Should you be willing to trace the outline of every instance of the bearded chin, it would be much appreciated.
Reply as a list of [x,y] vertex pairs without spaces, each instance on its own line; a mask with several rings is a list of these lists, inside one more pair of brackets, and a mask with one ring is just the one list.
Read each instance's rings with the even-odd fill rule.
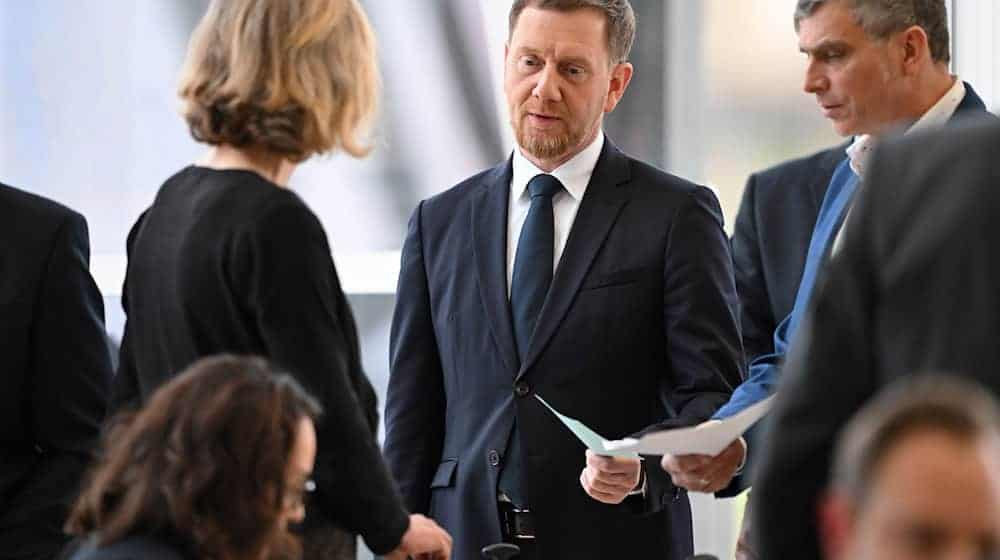
[[519,146],[532,156],[541,160],[556,159],[566,154],[571,147],[579,143],[580,138],[572,133],[552,134],[532,134],[519,125],[515,130]]

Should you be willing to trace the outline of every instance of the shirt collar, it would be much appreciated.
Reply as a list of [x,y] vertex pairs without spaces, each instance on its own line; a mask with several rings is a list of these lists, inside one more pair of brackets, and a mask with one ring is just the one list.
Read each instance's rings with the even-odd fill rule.
[[[568,193],[577,201],[582,200],[594,169],[600,156],[603,147],[605,136],[603,131],[599,131],[595,138],[587,147],[557,168],[548,174],[558,179]],[[536,166],[522,154],[520,147],[514,149],[512,169],[511,193],[514,201],[526,195],[525,193],[529,181],[537,175],[547,173]]]
[[[953,86],[905,132],[907,134],[917,131],[943,126],[953,115],[967,93],[963,81],[955,77]],[[862,178],[876,144],[876,138],[871,135],[862,135],[856,137],[846,151],[850,161],[850,165],[855,174]]]

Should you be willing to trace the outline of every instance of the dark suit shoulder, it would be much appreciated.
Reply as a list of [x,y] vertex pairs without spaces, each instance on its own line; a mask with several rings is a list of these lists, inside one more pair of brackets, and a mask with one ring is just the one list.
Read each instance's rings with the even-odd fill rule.
[[474,195],[482,189],[486,189],[505,175],[505,171],[509,171],[510,161],[492,168],[486,169],[469,177],[444,191],[428,198],[423,201],[424,209],[432,211],[439,209],[447,210]]
[[1000,144],[1000,119],[990,118],[974,118],[957,121],[954,126],[924,131],[896,138],[879,146],[875,152],[884,158],[900,156],[920,154],[920,160],[940,162],[950,160],[958,153],[978,152],[984,154],[996,153]]
[[936,130],[919,132],[882,143],[876,149],[870,173],[865,177],[873,184],[892,188],[874,189],[861,200],[880,206],[879,228],[885,231],[906,231],[914,223],[935,223],[935,235],[941,237],[948,231],[956,228],[981,227],[983,232],[992,227],[993,216],[987,209],[996,196],[996,177],[1000,175],[1000,123],[989,119],[980,119]]
[[704,187],[686,179],[663,170],[651,164],[626,155],[629,166],[630,178],[633,184],[640,188],[650,188],[665,189],[670,192],[675,192],[681,194],[691,194]]
[[83,216],[77,212],[53,200],[6,185],[0,183],[0,218],[0,224],[7,224],[7,228],[12,226],[16,229],[10,233],[22,238],[26,232],[22,225],[31,225],[30,230],[36,232],[41,230],[50,231],[57,229],[64,222],[69,219],[79,222],[85,223]]
[[837,146],[816,152],[810,155],[786,161],[755,173],[757,192],[786,188],[803,185],[817,173],[827,171],[831,174],[838,163],[847,157],[846,150],[850,143],[845,143]]

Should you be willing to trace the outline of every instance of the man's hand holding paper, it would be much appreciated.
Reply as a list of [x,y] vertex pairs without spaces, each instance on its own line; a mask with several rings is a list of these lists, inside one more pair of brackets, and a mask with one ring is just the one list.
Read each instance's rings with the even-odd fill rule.
[[617,457],[601,455],[589,449],[586,452],[586,466],[581,473],[580,482],[587,494],[596,500],[608,504],[619,504],[630,494],[636,490],[641,481],[642,464],[640,459],[636,457]]
[[[661,466],[670,475],[675,485],[697,492],[715,492],[725,488],[745,462],[748,447],[741,435],[765,414],[771,403],[770,397],[724,420],[711,420],[695,426],[649,433],[638,439],[628,438],[609,442],[578,420],[564,416],[537,395],[536,396],[587,448],[588,466],[581,475],[581,484],[590,496],[605,503],[620,503],[638,484],[637,478],[630,478],[632,485],[626,490],[627,483],[613,476],[634,473],[636,477],[642,468],[638,454],[663,456]],[[626,472],[621,465],[631,465]]]
[[745,462],[747,451],[745,440],[741,437],[733,441],[721,452],[714,456],[699,454],[688,454],[682,455],[666,454],[662,457],[661,466],[671,477],[672,481],[675,485],[691,491],[713,493],[726,488],[732,479]]

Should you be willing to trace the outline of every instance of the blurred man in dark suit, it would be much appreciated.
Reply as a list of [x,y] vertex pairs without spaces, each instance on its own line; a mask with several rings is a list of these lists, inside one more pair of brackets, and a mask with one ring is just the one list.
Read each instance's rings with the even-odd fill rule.
[[818,498],[829,474],[833,441],[849,418],[882,387],[915,371],[946,371],[976,379],[995,392],[1000,392],[1000,343],[1000,261],[994,258],[998,241],[997,218],[1000,214],[1000,124],[988,122],[926,136],[916,135],[884,148],[876,155],[844,239],[834,254],[786,367],[787,372],[764,439],[755,490],[756,534],[764,559],[799,559],[819,558],[815,527]]
[[89,242],[86,221],[81,215],[52,201],[0,184],[0,318],[0,517],[0,557],[21,559],[52,558],[67,540],[61,528],[95,445],[105,413],[111,379],[110,359],[105,339],[103,299],[89,272]]

